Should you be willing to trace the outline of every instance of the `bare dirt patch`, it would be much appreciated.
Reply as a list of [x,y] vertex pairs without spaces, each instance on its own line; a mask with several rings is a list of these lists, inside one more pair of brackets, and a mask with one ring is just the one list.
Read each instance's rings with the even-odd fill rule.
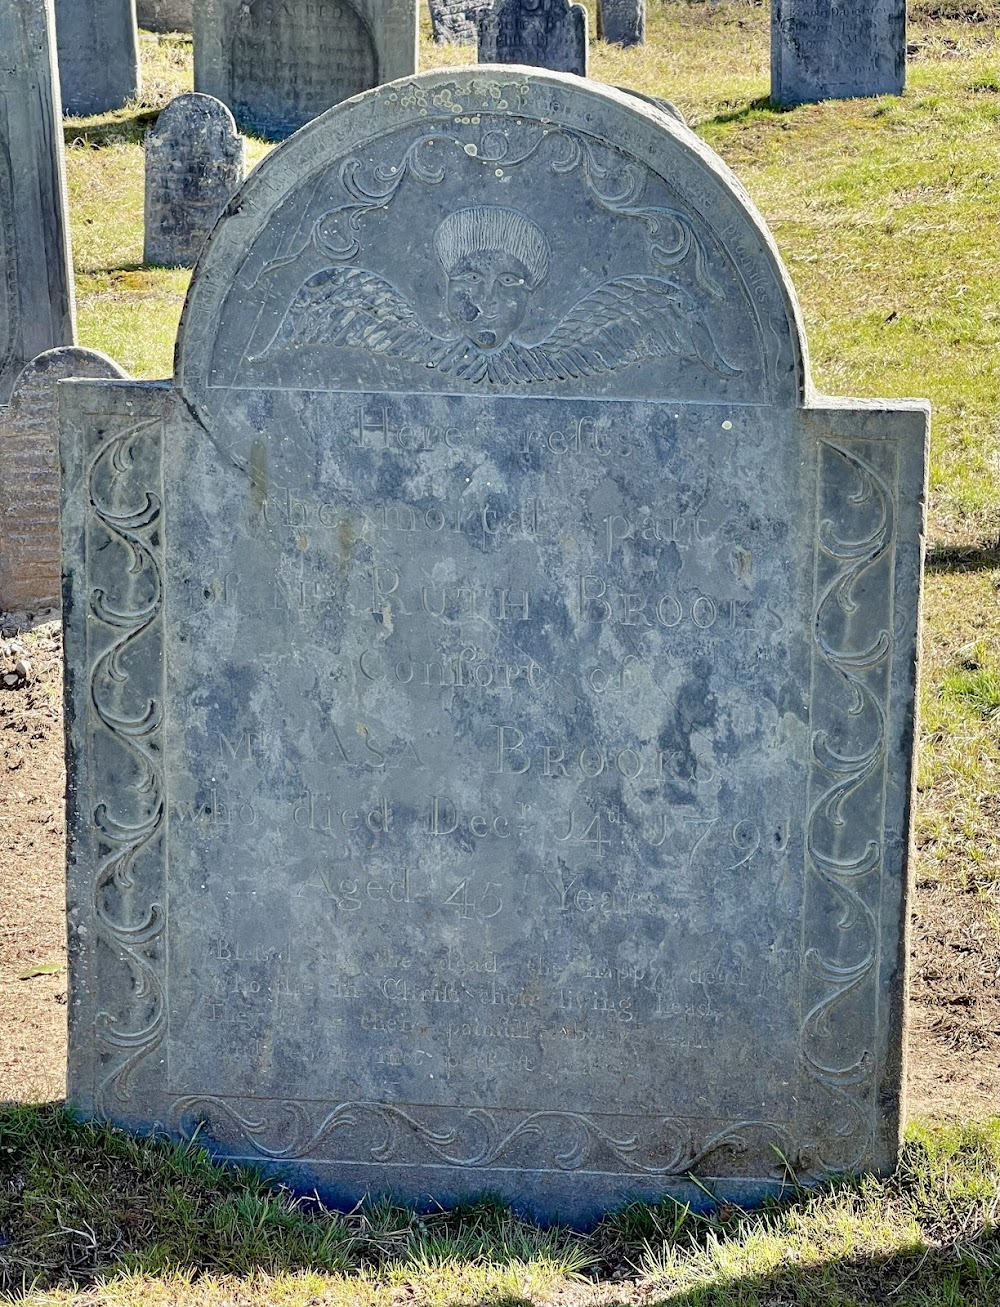
[[64,853],[65,840],[61,630],[57,621],[48,621],[27,632],[14,619],[0,624],[0,1100],[41,1101],[63,1097],[65,1090],[66,1010]]
[[[61,642],[59,624],[49,621],[24,632],[10,619],[0,627],[0,1100],[31,1102],[63,1098],[65,1091],[66,1010],[64,852],[64,787]],[[916,885],[912,927],[908,1105],[911,1113],[962,1118],[990,1115],[1000,1110],[1000,903],[993,894],[959,889],[937,881],[921,881]]]

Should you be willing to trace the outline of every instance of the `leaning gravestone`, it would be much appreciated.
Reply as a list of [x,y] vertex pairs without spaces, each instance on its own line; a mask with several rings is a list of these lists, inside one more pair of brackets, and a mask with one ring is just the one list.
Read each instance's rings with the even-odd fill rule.
[[239,128],[274,140],[288,135],[333,104],[383,82],[414,73],[417,65],[417,0],[314,0],[290,5],[286,0],[204,0],[194,11],[194,89],[213,95],[231,108]]
[[210,231],[245,175],[245,147],[229,109],[213,97],[198,93],[188,93],[175,98],[160,115],[154,129],[147,135],[145,145],[145,204],[144,263],[193,266]]
[[608,42],[628,46],[646,43],[646,7],[645,0],[599,0],[597,9],[598,29],[598,37]]
[[437,44],[474,44],[477,39],[477,16],[483,10],[489,7],[490,0],[428,0],[434,39]]
[[19,374],[9,405],[0,408],[0,611],[26,611],[58,606],[60,587],[58,417],[56,389],[58,381],[71,377],[122,378],[126,376],[108,356],[96,351],[73,346],[51,349],[34,358]]
[[493,5],[480,11],[476,16],[478,31],[478,63],[509,63],[535,66],[582,76],[587,76],[587,13],[583,5],[565,0],[496,0]]
[[137,17],[138,25],[147,30],[158,32],[190,32],[192,28],[193,0],[137,0]]
[[63,111],[72,115],[89,115],[119,108],[138,94],[141,87],[135,7],[135,0],[55,0],[56,28],[59,72]]
[[211,237],[189,290],[172,383],[62,386],[70,742],[71,1105],[125,1126],[197,1137],[220,1156],[255,1161],[338,1203],[377,1193],[443,1203],[490,1189],[539,1217],[583,1221],[637,1194],[750,1202],[831,1171],[889,1170],[899,1143],[908,846],[927,406],[814,396],[796,300],[768,232],[732,174],[690,131],[638,100],[575,78],[499,67],[424,73],[330,111],[261,163]]
[[906,0],[844,0],[836,5],[827,0],[772,0],[771,21],[771,98],[775,103],[790,104],[834,98],[902,94],[905,82],[906,38]]
[[0,404],[7,402],[16,377],[29,359],[54,346],[72,344],[76,336],[66,202],[60,106],[51,0],[0,0],[0,263]]

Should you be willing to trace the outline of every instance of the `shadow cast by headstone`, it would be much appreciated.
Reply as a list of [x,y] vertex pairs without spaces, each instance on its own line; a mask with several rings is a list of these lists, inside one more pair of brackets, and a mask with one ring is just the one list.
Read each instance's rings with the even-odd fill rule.
[[754,115],[763,114],[771,114],[777,116],[786,115],[801,107],[796,105],[784,105],[773,102],[767,95],[750,101],[741,108],[735,109],[706,118],[699,121],[699,126],[711,125],[721,125],[744,122]]
[[[115,1284],[145,1276],[187,1279],[224,1274],[234,1283],[266,1266],[269,1274],[311,1272],[351,1275],[412,1267],[417,1280],[429,1267],[454,1271],[461,1285],[463,1266],[495,1267],[500,1284],[484,1291],[482,1279],[448,1299],[448,1307],[534,1307],[565,1299],[586,1307],[692,1307],[808,1303],[892,1302],[895,1307],[927,1307],[933,1303],[992,1304],[1000,1299],[1000,1242],[986,1215],[973,1224],[941,1214],[947,1228],[923,1235],[914,1212],[897,1225],[914,1230],[910,1244],[883,1252],[866,1249],[851,1255],[823,1256],[821,1245],[831,1226],[821,1214],[811,1229],[810,1208],[842,1198],[842,1217],[831,1217],[841,1235],[850,1236],[851,1196],[863,1182],[838,1179],[751,1212],[725,1205],[709,1215],[694,1215],[672,1200],[627,1207],[580,1236],[558,1226],[546,1231],[518,1218],[500,1200],[487,1197],[420,1218],[412,1209],[383,1201],[343,1215],[263,1186],[253,1172],[233,1172],[229,1180],[205,1168],[199,1150],[130,1140],[120,1132],[70,1123],[59,1104],[0,1111],[0,1192],[38,1189],[40,1167],[56,1213],[51,1231],[33,1225],[30,1239],[23,1235],[11,1203],[0,1236],[0,1293],[15,1290],[25,1274],[50,1292],[100,1286],[113,1295]],[[502,1283],[509,1273],[521,1277],[536,1256],[549,1263],[557,1282],[535,1289]],[[787,1239],[787,1256],[765,1273],[725,1269],[773,1253],[754,1244]],[[872,1243],[868,1206],[859,1192],[855,1238]],[[556,1267],[577,1265],[570,1285]],[[803,1255],[803,1238],[818,1246]],[[158,1217],[145,1206],[153,1200]]]
[[[722,1272],[683,1289],[643,1294],[643,1307],[744,1307],[781,1307],[797,1303],[840,1305],[892,1303],[893,1307],[929,1307],[948,1304],[965,1307],[988,1307],[1000,1299],[1000,1258],[995,1231],[983,1228],[960,1243],[939,1247],[917,1240],[910,1247],[887,1253],[872,1252],[808,1261],[792,1254],[782,1268],[759,1275],[732,1275]],[[621,1298],[619,1307],[634,1307],[636,1299]],[[602,1299],[601,1307],[615,1307],[614,1299]]]
[[974,546],[955,545],[939,546],[927,550],[925,557],[925,569],[928,573],[959,572],[1000,569],[1000,540],[990,544]]
[[68,148],[83,145],[98,149],[126,144],[142,144],[147,132],[155,123],[161,111],[157,109],[132,107],[90,119],[85,118],[64,120],[63,125],[64,146]]

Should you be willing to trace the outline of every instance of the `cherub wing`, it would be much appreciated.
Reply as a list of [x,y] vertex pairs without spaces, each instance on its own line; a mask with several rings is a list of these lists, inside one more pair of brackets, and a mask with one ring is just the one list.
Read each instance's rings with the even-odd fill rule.
[[430,363],[450,344],[435,335],[424,326],[405,297],[383,277],[362,268],[340,266],[325,269],[309,278],[298,290],[273,337],[258,357],[265,358],[313,345],[362,348],[377,354],[393,356],[420,363]]
[[494,358],[494,370],[508,374],[489,379],[510,382],[567,379],[615,370],[623,365],[645,359],[672,355],[699,363],[720,377],[738,376],[742,370],[731,365],[721,356],[706,318],[693,296],[670,280],[644,276],[626,276],[606,281],[577,303],[546,338],[532,347],[512,342]]

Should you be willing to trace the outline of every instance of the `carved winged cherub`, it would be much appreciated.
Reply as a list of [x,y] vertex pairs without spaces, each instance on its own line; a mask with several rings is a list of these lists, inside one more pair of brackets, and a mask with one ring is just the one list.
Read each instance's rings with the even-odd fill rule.
[[418,363],[471,383],[518,385],[563,380],[612,371],[638,360],[672,355],[698,363],[722,378],[740,374],[722,357],[696,299],[676,283],[658,276],[632,275],[609,279],[580,299],[542,340],[530,345],[516,337],[534,294],[547,276],[549,245],[540,228],[522,213],[504,207],[483,205],[461,209],[446,217],[433,236],[434,251],[447,279],[446,311],[457,333],[443,338],[426,328],[407,299],[382,276],[361,267],[337,266],[315,273],[298,290],[272,339],[258,358],[269,359],[311,346],[348,347]]

